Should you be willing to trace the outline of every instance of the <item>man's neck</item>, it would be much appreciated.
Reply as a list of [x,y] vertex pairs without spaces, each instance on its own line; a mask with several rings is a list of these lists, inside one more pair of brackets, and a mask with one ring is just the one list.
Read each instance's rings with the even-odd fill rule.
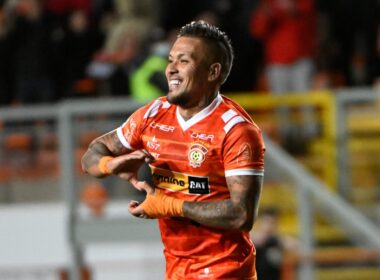
[[189,120],[191,118],[199,112],[201,111],[212,103],[219,93],[217,90],[215,93],[206,97],[196,104],[196,106],[186,108],[179,106],[178,107],[180,115],[182,116],[185,121]]

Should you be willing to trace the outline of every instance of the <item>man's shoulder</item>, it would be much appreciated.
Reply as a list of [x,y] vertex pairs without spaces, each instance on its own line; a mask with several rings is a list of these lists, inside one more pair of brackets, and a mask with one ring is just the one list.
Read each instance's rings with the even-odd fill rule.
[[175,105],[170,104],[167,100],[166,97],[159,97],[146,105],[142,107],[143,118],[151,118],[156,116],[160,113],[167,113],[168,110],[173,109]]
[[239,114],[243,116],[249,120],[252,121],[250,116],[244,108],[239,104],[230,98],[223,95],[222,94],[223,102],[224,106],[230,109],[234,110]]
[[235,127],[239,127],[243,129],[247,126],[252,127],[256,130],[260,130],[256,123],[252,119],[248,112],[240,105],[236,102],[226,96],[222,96],[223,100],[222,105],[220,108],[221,112],[221,118],[225,124],[224,129],[227,134],[231,129]]

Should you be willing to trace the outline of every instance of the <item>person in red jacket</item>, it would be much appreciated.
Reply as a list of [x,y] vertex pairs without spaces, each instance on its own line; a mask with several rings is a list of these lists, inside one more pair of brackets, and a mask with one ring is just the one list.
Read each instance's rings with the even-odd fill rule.
[[[313,58],[316,50],[316,13],[313,0],[261,0],[258,7],[253,11],[250,21],[250,31],[253,37],[261,41],[265,52],[266,77],[268,81],[269,90],[274,94],[279,94],[295,92],[302,93],[309,90],[314,70],[314,62]],[[279,115],[283,123],[280,124],[282,133],[288,134],[290,130],[288,112],[283,107]],[[312,117],[312,111],[308,108],[304,108],[305,120],[310,124],[304,128],[308,129],[314,128]]]

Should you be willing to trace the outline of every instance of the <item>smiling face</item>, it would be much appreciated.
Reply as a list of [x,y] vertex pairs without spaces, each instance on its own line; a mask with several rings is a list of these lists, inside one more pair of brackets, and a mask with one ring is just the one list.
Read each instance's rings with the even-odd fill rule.
[[170,103],[178,105],[184,108],[190,108],[196,106],[201,102],[206,99],[208,95],[215,93],[215,78],[212,69],[221,64],[216,63],[212,64],[212,59],[209,54],[210,49],[202,39],[194,37],[180,37],[175,42],[169,54],[169,62],[166,69],[166,76],[168,81],[169,87],[167,98]]

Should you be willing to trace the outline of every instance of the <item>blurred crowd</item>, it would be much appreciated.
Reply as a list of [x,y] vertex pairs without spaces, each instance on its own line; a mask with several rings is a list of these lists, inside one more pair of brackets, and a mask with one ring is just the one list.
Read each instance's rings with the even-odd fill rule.
[[164,71],[169,49],[179,27],[192,20],[202,19],[219,26],[231,36],[236,55],[236,60],[230,78],[223,88],[223,92],[240,91],[264,91],[276,93],[351,86],[380,86],[380,48],[379,1],[375,0],[208,0],[179,1],[175,0],[0,0],[0,106],[52,102],[67,98],[103,96],[131,96],[137,100],[144,102],[164,94],[167,86]]

